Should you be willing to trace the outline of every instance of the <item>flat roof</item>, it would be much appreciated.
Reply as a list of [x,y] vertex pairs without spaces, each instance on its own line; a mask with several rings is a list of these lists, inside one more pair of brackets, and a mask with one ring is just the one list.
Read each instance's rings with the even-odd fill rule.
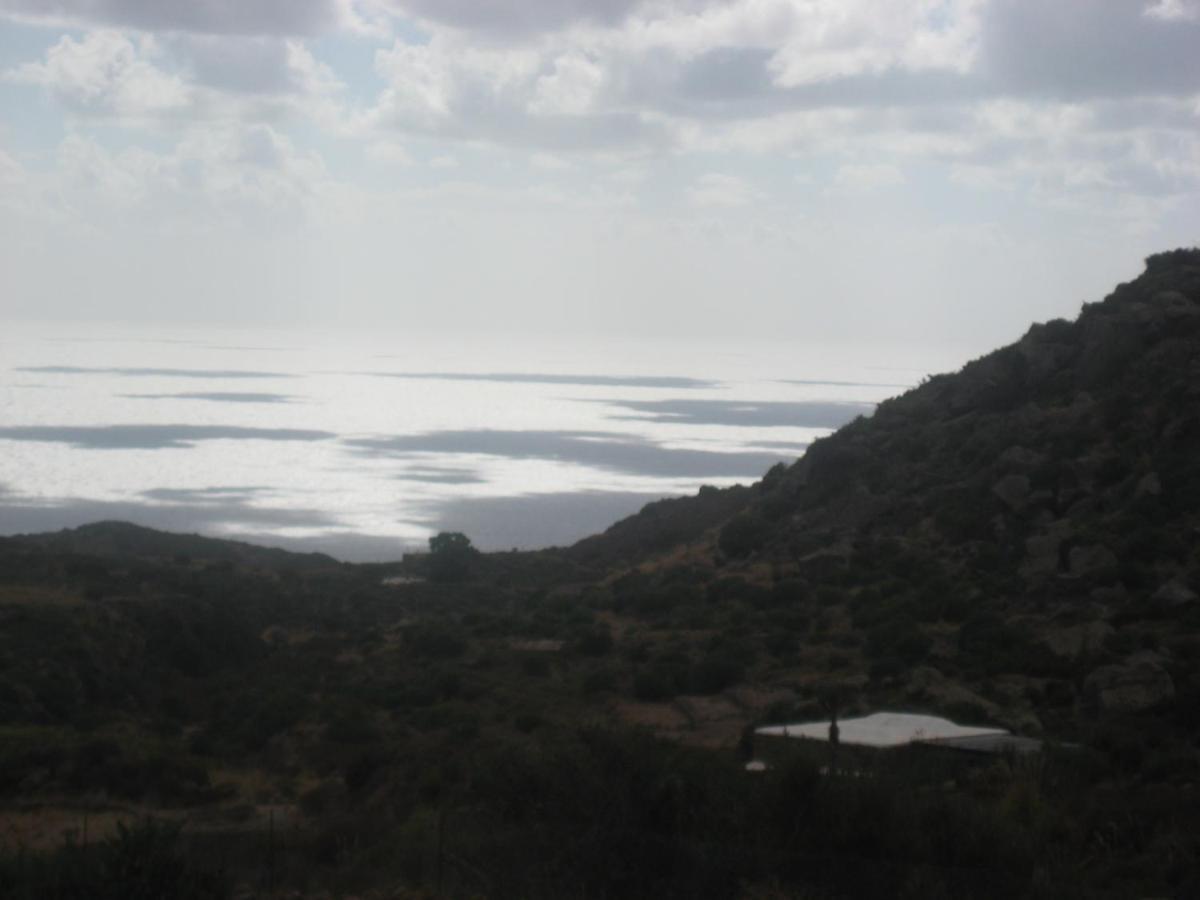
[[[894,747],[918,742],[954,739],[992,737],[1008,735],[1008,730],[991,727],[963,726],[946,719],[932,716],[906,713],[881,712],[862,717],[838,720],[839,744],[875,747]],[[766,726],[756,729],[756,734],[828,741],[830,720],[812,722]]]

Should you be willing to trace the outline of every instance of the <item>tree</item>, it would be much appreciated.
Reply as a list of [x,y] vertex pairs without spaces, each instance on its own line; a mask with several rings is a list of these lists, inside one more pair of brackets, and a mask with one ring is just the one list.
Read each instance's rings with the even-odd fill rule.
[[459,532],[441,532],[429,539],[429,575],[432,580],[441,582],[458,581],[467,577],[479,553],[466,536]]

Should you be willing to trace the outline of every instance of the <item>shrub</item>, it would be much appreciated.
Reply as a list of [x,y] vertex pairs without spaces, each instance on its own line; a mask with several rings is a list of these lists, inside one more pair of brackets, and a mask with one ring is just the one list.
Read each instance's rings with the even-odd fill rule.
[[743,513],[734,517],[721,529],[718,539],[718,549],[728,557],[739,558],[748,556],[760,549],[765,545],[770,535],[771,527],[767,521],[749,513]]
[[659,668],[648,668],[640,671],[635,675],[633,685],[633,693],[636,699],[649,702],[667,700],[675,696],[676,690],[673,680],[665,671]]
[[729,654],[719,653],[707,656],[692,667],[689,679],[691,689],[696,693],[706,695],[715,694],[736,683],[742,679],[744,672],[743,666]]
[[479,554],[465,535],[458,532],[442,532],[429,539],[428,569],[431,580],[442,582],[461,581],[468,577]]
[[614,642],[609,628],[603,624],[581,630],[575,637],[571,644],[571,648],[577,653],[587,656],[602,656],[608,654],[612,649]]

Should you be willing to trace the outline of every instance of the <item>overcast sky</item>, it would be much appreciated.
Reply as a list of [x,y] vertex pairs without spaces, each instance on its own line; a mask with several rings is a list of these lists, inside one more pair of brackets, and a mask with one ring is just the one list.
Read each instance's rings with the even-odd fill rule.
[[932,341],[986,348],[1018,336],[1032,320],[1067,315],[1139,272],[1146,253],[1200,241],[1200,2],[1184,0],[0,0],[0,313],[3,317],[363,325],[655,334],[739,335],[826,341]]

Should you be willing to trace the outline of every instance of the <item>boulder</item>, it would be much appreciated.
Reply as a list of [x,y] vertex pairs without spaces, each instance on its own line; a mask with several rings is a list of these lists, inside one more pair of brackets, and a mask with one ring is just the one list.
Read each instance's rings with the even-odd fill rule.
[[1139,498],[1143,496],[1159,496],[1162,491],[1161,479],[1157,473],[1152,471],[1143,476],[1138,482],[1135,489],[1135,496]]
[[1103,648],[1106,640],[1115,630],[1109,623],[1102,621],[1095,621],[1083,624],[1054,629],[1046,629],[1041,636],[1042,642],[1057,656],[1073,660],[1081,656],[1097,653]]
[[1200,307],[1188,299],[1183,293],[1174,290],[1158,292],[1152,299],[1152,301],[1164,317],[1170,320],[1175,320],[1191,317],[1200,314]]
[[1057,520],[1046,524],[1040,532],[1028,538],[1025,543],[1025,557],[1021,565],[1021,574],[1026,577],[1057,573],[1059,566],[1059,555],[1062,544],[1074,534],[1074,526],[1068,520]]
[[962,708],[976,708],[995,721],[1004,713],[1001,707],[962,684],[945,676],[942,672],[932,666],[919,666],[912,670],[905,690],[906,694],[911,700],[944,708],[956,706]]
[[1028,476],[1017,474],[1010,474],[1000,479],[992,488],[992,493],[996,496],[1013,512],[1018,512],[1022,510],[1028,505],[1030,494],[1030,482]]
[[1084,684],[1084,701],[1097,712],[1138,712],[1154,708],[1175,697],[1175,688],[1171,676],[1160,663],[1148,657],[1129,660],[1125,664],[1102,666],[1092,671],[1086,678]]
[[1183,606],[1197,601],[1199,595],[1179,579],[1172,579],[1159,587],[1151,597],[1155,601],[1172,607]]
[[1069,570],[1072,575],[1093,575],[1114,570],[1118,563],[1116,555],[1106,546],[1099,544],[1093,545],[1077,546],[1071,549],[1069,555]]
[[1010,447],[1001,454],[998,461],[1001,467],[1008,469],[1031,470],[1042,464],[1046,460],[1044,455],[1019,445],[1015,445]]

